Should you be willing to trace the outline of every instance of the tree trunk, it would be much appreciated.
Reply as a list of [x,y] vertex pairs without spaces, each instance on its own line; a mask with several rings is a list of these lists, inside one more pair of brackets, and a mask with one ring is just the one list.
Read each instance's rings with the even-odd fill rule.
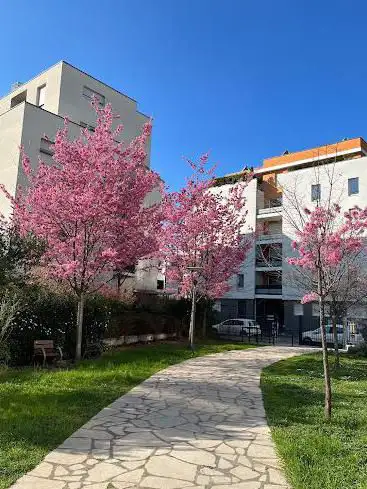
[[205,302],[204,301],[203,317],[202,332],[202,336],[204,340],[206,338],[207,328],[207,303]]
[[331,389],[330,372],[328,354],[326,334],[325,326],[324,313],[324,300],[322,296],[323,295],[319,295],[320,317],[320,322],[322,345],[324,376],[325,403],[324,406],[325,418],[328,422],[331,418],[332,400]]
[[192,296],[191,315],[190,319],[189,338],[189,345],[192,351],[194,351],[194,338],[195,326],[196,306],[196,285],[194,284],[192,288]]
[[347,349],[348,331],[348,323],[347,316],[344,316],[343,319],[343,348]]
[[117,289],[118,297],[120,297],[121,289],[121,275],[119,271],[117,274]]
[[333,313],[332,318],[332,323],[333,333],[334,343],[335,363],[334,362],[335,368],[339,368],[340,366],[340,360],[339,345],[338,340],[337,323],[335,315]]
[[82,342],[83,326],[83,320],[84,310],[85,298],[83,293],[81,293],[81,294],[78,301],[77,316],[77,334],[76,349],[76,353],[75,357],[76,361],[80,361],[81,359]]

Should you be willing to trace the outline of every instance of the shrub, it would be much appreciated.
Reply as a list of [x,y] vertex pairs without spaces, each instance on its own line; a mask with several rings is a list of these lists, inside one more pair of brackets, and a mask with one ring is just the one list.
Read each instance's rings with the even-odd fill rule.
[[348,353],[348,354],[360,357],[367,357],[367,343],[365,342],[364,342],[357,345],[355,345],[349,348]]
[[14,329],[17,325],[16,320],[21,310],[22,306],[21,300],[17,291],[5,290],[0,299],[0,362],[7,365],[11,359],[11,355],[9,347],[9,339]]
[[57,345],[62,346],[67,355],[73,346],[74,342],[75,304],[71,297],[59,295],[37,287],[24,289],[24,308],[21,314],[16,318],[16,326],[13,330],[9,340],[9,344],[11,360],[12,364],[27,364],[32,361],[33,353],[33,342],[37,339],[53,339]]
[[[76,334],[76,312],[77,308],[75,299],[72,295],[59,294],[40,287],[31,287],[24,290],[24,307],[22,313],[17,316],[14,328],[9,338],[9,346],[11,363],[19,365],[31,363],[33,355],[33,341],[39,339],[53,339],[56,345],[61,346],[66,357],[73,358],[75,350]],[[110,318],[111,312],[110,301],[100,296],[95,296],[87,298],[84,316],[83,349],[87,343],[97,342],[102,339]]]
[[[64,355],[68,358],[74,358],[76,338],[76,318],[77,306],[74,296],[66,294],[61,291],[56,292],[45,287],[34,286],[23,289],[23,311],[14,319],[14,327],[11,332],[8,343],[9,349],[3,354],[10,356],[11,364],[20,365],[31,364],[33,356],[33,344],[35,340],[50,339],[54,340],[55,344],[62,347]],[[187,301],[175,301],[155,296],[142,304],[127,304],[114,298],[108,298],[97,294],[87,298],[84,313],[83,338],[82,351],[94,344],[100,343],[103,337],[114,337],[152,333],[168,333],[175,332],[179,334],[183,326],[183,319],[189,310]]]

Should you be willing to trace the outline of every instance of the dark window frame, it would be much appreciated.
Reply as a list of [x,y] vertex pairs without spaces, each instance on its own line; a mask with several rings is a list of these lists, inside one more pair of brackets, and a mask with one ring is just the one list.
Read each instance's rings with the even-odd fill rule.
[[48,155],[53,156],[54,152],[54,150],[52,149],[48,149],[44,147],[42,147],[42,142],[48,143],[47,144],[47,145],[52,147],[53,149],[54,142],[45,138],[41,138],[40,145],[40,152]]
[[321,197],[321,186],[318,182],[318,184],[312,184],[311,187],[311,200],[312,202],[316,201],[320,201]]
[[[355,195],[359,194],[359,177],[353,177],[348,179],[348,196]],[[356,184],[356,187],[354,187],[354,184]]]
[[[46,90],[46,88],[47,84],[45,82],[44,84],[38,87],[37,88],[37,101],[36,105],[40,108],[42,108],[44,105],[44,103],[42,104],[40,104],[41,92],[42,90]],[[45,96],[44,94],[44,98],[45,99]],[[46,101],[44,100],[44,102]]]
[[157,290],[164,290],[165,286],[164,280],[162,279],[157,279]]
[[237,275],[237,288],[242,288],[240,289],[244,288],[244,274],[242,273],[238,274]]
[[27,89],[26,89],[16,94],[18,95],[13,96],[10,101],[10,108],[13,108],[20,104],[27,101]]
[[[82,91],[82,93],[83,97],[89,100],[92,100],[93,96],[93,95],[98,99],[99,103],[100,106],[103,107],[106,105],[106,97],[102,94],[91,88],[85,85],[84,84]],[[87,93],[85,92],[91,92],[91,94]]]

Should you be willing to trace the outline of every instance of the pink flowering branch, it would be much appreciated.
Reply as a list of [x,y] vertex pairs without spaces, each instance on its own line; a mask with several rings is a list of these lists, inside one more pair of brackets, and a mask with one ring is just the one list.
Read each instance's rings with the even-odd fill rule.
[[231,188],[226,194],[211,187],[214,177],[212,168],[207,168],[208,162],[208,155],[203,155],[197,163],[189,162],[194,172],[187,182],[186,186],[179,191],[168,194],[163,202],[164,224],[160,239],[160,255],[166,266],[166,274],[168,281],[178,284],[178,291],[181,296],[187,297],[192,295],[194,288],[197,297],[217,298],[222,296],[230,289],[229,280],[237,272],[244,261],[251,246],[250,240],[243,235],[246,218],[245,201],[244,192],[251,175]]
[[[56,135],[53,154],[54,166],[41,161],[35,169],[28,157],[23,153],[23,170],[28,180],[27,188],[21,189],[15,199],[5,191],[14,208],[14,220],[23,234],[32,233],[46,243],[47,247],[41,261],[49,277],[66,282],[77,296],[81,307],[78,328],[81,330],[84,296],[96,290],[109,280],[115,269],[123,269],[134,264],[142,257],[149,255],[157,249],[156,235],[160,227],[161,213],[159,206],[145,206],[145,199],[148,194],[161,188],[160,178],[146,167],[146,144],[151,132],[151,124],[145,124],[140,135],[129,144],[116,143],[115,139],[122,130],[122,125],[112,131],[112,125],[115,117],[109,104],[101,109],[94,100],[97,117],[97,124],[94,132],[82,130],[79,138],[70,141],[68,134],[68,120]],[[80,343],[76,355],[80,357]]]

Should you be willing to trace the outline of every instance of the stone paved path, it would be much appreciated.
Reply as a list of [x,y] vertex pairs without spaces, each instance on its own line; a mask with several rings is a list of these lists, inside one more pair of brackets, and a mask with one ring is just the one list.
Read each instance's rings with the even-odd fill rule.
[[17,481],[12,489],[131,489],[136,488],[159,489],[283,489],[289,488],[280,470],[266,421],[259,384],[261,368],[283,358],[308,351],[300,348],[266,347],[255,349],[229,352],[193,359],[171,367],[151,377],[104,409],[51,453],[32,471]]

